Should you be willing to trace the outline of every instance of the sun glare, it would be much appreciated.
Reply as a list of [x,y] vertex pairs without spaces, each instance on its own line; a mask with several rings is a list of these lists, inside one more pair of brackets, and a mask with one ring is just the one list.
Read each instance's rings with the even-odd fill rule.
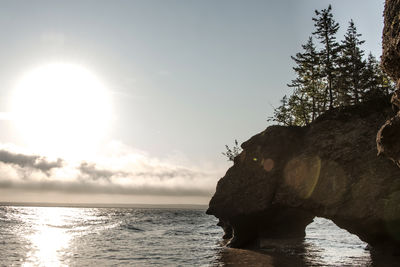
[[39,67],[25,74],[18,83],[12,97],[12,114],[17,127],[21,135],[31,148],[56,155],[74,154],[81,154],[92,150],[105,135],[110,123],[111,115],[111,101],[110,94],[102,83],[91,72],[79,65],[59,63]]
[[69,256],[69,248],[71,242],[77,234],[76,229],[72,229],[70,226],[73,221],[84,216],[83,210],[72,208],[46,207],[25,207],[26,213],[20,217],[31,224],[30,232],[24,237],[31,243],[30,250],[27,246],[27,261],[21,266],[69,266],[62,261],[63,257]]

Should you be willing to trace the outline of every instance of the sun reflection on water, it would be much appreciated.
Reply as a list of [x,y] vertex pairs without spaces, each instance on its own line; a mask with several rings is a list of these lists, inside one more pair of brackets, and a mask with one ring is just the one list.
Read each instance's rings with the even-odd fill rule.
[[31,228],[26,237],[31,245],[27,249],[27,253],[26,260],[23,264],[23,266],[68,266],[61,260],[68,255],[71,241],[77,233],[72,231],[72,224],[74,220],[82,215],[79,209],[70,208],[48,207],[33,207],[31,208],[27,208],[27,212],[23,216],[26,218],[21,218],[30,224]]

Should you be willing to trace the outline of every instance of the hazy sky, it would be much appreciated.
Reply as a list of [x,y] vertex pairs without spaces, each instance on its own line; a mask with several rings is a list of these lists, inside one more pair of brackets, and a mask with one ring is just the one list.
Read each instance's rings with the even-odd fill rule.
[[[383,0],[338,0],[212,1],[99,1],[0,1],[1,58],[0,71],[0,111],[3,118],[0,122],[0,201],[42,201],[206,203],[213,192],[217,181],[231,164],[221,155],[225,144],[232,144],[234,139],[242,142],[268,127],[267,118],[272,115],[272,106],[277,106],[282,96],[291,92],[285,85],[294,77],[290,56],[298,52],[313,30],[314,9],[326,8],[331,2],[335,18],[342,26],[337,39],[342,39],[349,20],[353,19],[365,42],[363,48],[379,57],[381,53],[381,33],[383,25]],[[73,64],[89,70],[109,93],[110,110],[106,113],[98,108],[100,93],[93,91],[90,98],[83,98],[88,110],[96,111],[97,116],[90,114],[96,123],[93,127],[72,122],[64,123],[69,113],[78,110],[84,117],[88,115],[85,108],[76,108],[80,93],[75,93],[55,106],[63,116],[38,119],[35,112],[26,129],[16,127],[11,111],[17,85],[26,73],[41,66],[55,63]],[[51,143],[53,158],[31,146],[39,135],[45,136],[40,141],[51,139],[45,134],[55,128],[65,130],[62,125],[66,125],[72,129],[70,134],[55,133],[53,142],[68,145],[77,155],[71,160],[64,153],[65,147]],[[46,93],[33,90],[34,94],[17,101],[19,105],[30,106],[25,111],[40,109],[45,113],[52,114]],[[104,130],[100,126],[107,127],[91,156],[79,148],[90,141],[87,132],[95,139],[99,136],[92,129]],[[104,119],[109,112],[111,119]]]

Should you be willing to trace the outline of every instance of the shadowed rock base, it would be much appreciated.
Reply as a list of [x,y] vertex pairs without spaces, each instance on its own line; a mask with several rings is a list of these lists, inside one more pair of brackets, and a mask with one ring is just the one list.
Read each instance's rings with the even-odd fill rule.
[[307,225],[311,223],[314,217],[312,214],[293,208],[280,208],[282,209],[276,208],[271,208],[268,212],[238,217],[231,221],[231,226],[228,231],[232,231],[232,237],[227,246],[236,248],[243,247],[247,247],[260,248],[260,241],[264,238],[305,238],[305,229]]

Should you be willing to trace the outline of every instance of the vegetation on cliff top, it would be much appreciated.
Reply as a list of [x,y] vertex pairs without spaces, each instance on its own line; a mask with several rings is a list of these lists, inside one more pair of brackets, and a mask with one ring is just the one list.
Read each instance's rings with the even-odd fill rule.
[[[326,111],[334,108],[354,105],[372,98],[390,94],[394,89],[394,84],[382,70],[379,61],[370,53],[365,60],[364,56],[365,52],[360,47],[365,42],[358,33],[354,21],[350,20],[344,39],[339,42],[335,39],[340,25],[334,20],[331,5],[326,9],[315,10],[314,24],[315,30],[302,47],[303,51],[291,57],[296,64],[293,68],[297,76],[287,85],[293,89],[292,95],[282,97],[280,106],[274,109],[274,114],[268,120],[284,125],[294,125],[303,126],[309,124]],[[319,40],[319,46],[314,42],[314,38]]]
[[[292,95],[282,97],[280,106],[274,109],[274,113],[267,121],[273,121],[281,125],[292,126],[306,126],[322,115],[335,108],[348,107],[372,100],[386,99],[395,89],[395,84],[383,71],[378,60],[370,53],[365,59],[365,51],[360,47],[365,41],[361,39],[362,34],[358,33],[354,21],[350,20],[343,40],[337,41],[336,36],[340,26],[333,17],[331,4],[326,9],[316,10],[313,18],[315,30],[302,47],[302,51],[291,57],[296,65],[292,68],[297,76],[286,86],[293,88]],[[232,148],[226,145],[226,152],[221,152],[229,161],[233,161],[236,156],[242,151],[236,139]],[[315,38],[319,43],[315,43]]]
[[227,145],[225,145],[226,151],[227,152],[222,152],[222,155],[226,156],[229,162],[230,161],[234,161],[234,158],[240,154],[242,150],[242,149],[239,145],[238,141],[235,139],[233,147],[231,148]]

